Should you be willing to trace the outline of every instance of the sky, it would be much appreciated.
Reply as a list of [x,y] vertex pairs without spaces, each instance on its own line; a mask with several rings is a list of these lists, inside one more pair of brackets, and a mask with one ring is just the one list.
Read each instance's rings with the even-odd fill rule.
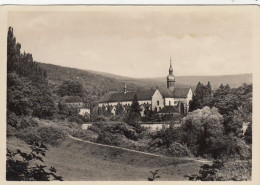
[[140,78],[159,77],[165,77],[168,73],[170,58],[172,58],[173,70],[175,76],[222,75],[252,73],[252,16],[248,10],[236,8],[210,7],[202,7],[166,6],[160,7],[156,6],[128,7],[99,7],[91,6],[79,9],[73,8],[64,10],[46,9],[32,9],[25,11],[13,11],[8,13],[8,25],[13,27],[17,41],[22,44],[22,51],[32,53],[34,60],[40,62],[76,68],[105,72],[123,76]]

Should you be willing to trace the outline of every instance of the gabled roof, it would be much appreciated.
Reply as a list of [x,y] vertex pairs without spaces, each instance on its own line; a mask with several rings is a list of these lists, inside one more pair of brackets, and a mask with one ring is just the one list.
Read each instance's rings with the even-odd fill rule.
[[172,91],[167,88],[159,88],[159,90],[164,98],[173,98],[173,94]]
[[132,101],[135,95],[137,95],[138,100],[151,100],[156,90],[152,89],[153,90],[141,91],[133,92],[121,93],[123,92],[111,94],[107,99],[103,99],[102,101],[99,102],[117,102],[128,101]]
[[175,98],[186,98],[189,92],[190,88],[191,87],[183,87],[179,88],[181,87],[176,87],[175,89],[174,87],[173,96]]
[[191,87],[175,87],[173,92],[167,88],[160,88],[159,90],[165,99],[166,98],[186,98],[189,92],[190,88]]
[[158,113],[179,113],[179,110],[177,106],[166,106],[162,108]]

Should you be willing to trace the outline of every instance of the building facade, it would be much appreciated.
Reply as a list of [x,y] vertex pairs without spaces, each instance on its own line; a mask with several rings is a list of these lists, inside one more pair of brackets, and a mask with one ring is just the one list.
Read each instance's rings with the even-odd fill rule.
[[[174,107],[179,106],[179,113],[183,114],[187,114],[189,110],[189,104],[192,99],[192,89],[189,87],[175,87],[175,77],[173,73],[172,61],[170,60],[169,73],[167,77],[167,88],[162,88],[154,89],[143,91],[139,91],[133,92],[127,91],[126,84],[123,91],[119,92],[113,93],[106,98],[106,99],[99,102],[99,108],[105,107],[107,109],[112,110],[111,114],[115,114],[115,108],[119,102],[123,107],[130,106],[132,102],[134,96],[137,95],[138,101],[141,108],[141,115],[144,116],[145,109],[155,111],[159,113],[165,106],[169,107]],[[169,109],[172,110],[174,109]]]

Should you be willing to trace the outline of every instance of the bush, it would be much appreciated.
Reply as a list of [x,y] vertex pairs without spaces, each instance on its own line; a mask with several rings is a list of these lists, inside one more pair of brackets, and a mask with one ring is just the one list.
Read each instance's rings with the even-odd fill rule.
[[17,117],[15,113],[8,110],[7,113],[7,125],[9,125],[13,127],[16,127],[19,121],[19,117],[18,116]]
[[246,144],[244,140],[236,137],[232,134],[229,135],[224,137],[216,143],[216,145],[213,155],[214,158],[230,158],[232,157],[236,159],[242,159],[240,160],[249,159],[253,156],[252,155],[251,147]]
[[167,153],[166,154],[170,156],[178,157],[182,157],[186,156],[189,157],[193,156],[193,155],[189,148],[186,146],[176,142],[174,142],[174,144],[173,142],[167,150]]
[[107,132],[111,134],[115,134],[123,135],[127,138],[133,140],[137,140],[138,138],[138,136],[133,127],[130,126],[125,123],[119,122],[115,122],[117,123],[96,123],[91,125],[88,129],[93,131],[99,134],[100,135],[105,133],[101,133],[103,132]]
[[38,133],[40,137],[42,142],[53,145],[55,145],[61,142],[62,141],[66,138],[66,134],[61,130],[59,128],[53,127],[39,127],[37,130]]
[[230,161],[224,162],[220,160],[213,161],[213,164],[211,165],[206,164],[202,166],[199,172],[199,174],[195,174],[190,176],[186,176],[192,181],[198,181],[196,180],[205,181],[240,181],[251,180],[252,164],[251,160],[245,161],[239,161],[241,160],[235,161]]
[[101,131],[98,136],[97,141],[99,143],[111,145],[118,146],[122,143],[123,136],[118,134],[113,134],[109,132]]
[[39,127],[35,128],[29,127],[19,131],[16,135],[17,137],[22,139],[23,140],[28,143],[37,142],[42,142],[46,144],[55,145],[59,144],[59,143],[65,139],[66,135],[67,134],[63,131],[55,127]]
[[27,117],[23,117],[17,126],[19,129],[22,129],[30,127],[37,127],[39,124],[37,120],[32,118]]
[[77,130],[73,130],[71,134],[74,137],[81,138],[81,139],[90,141],[95,142],[97,141],[98,134],[90,130],[86,130],[78,129]]

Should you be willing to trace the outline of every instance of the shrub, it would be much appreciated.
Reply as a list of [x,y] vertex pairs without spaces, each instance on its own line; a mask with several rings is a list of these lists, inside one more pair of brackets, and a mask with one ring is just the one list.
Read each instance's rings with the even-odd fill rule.
[[8,124],[7,127],[7,137],[11,136],[15,136],[17,133],[17,129],[16,128],[11,126],[11,125]]
[[18,125],[16,126],[20,129],[22,129],[30,127],[37,127],[39,125],[38,121],[35,120],[35,119],[27,117],[23,117],[23,119],[22,117]]
[[73,130],[71,134],[72,136],[83,139],[84,140],[93,141],[93,142],[97,141],[98,134],[90,130],[86,130],[78,129],[77,130]]
[[213,157],[218,158],[222,157],[223,158],[229,158],[233,157],[234,158],[243,160],[245,159],[249,159],[253,156],[252,155],[251,147],[248,146],[243,139],[238,138],[233,135],[235,134],[231,134],[227,136],[224,136],[221,140],[220,139],[216,145],[213,155]]
[[100,143],[111,145],[119,146],[122,142],[121,141],[123,136],[118,134],[113,134],[109,132],[101,131],[97,138],[97,142]]
[[138,138],[138,136],[134,129],[130,126],[125,123],[119,122],[115,122],[117,123],[110,123],[112,124],[106,123],[96,123],[91,125],[88,129],[93,131],[99,134],[100,136],[101,132],[107,132],[111,134],[115,134],[123,135],[127,138],[133,140],[137,140]]
[[7,113],[7,125],[9,125],[13,127],[16,127],[19,121],[19,117],[17,116],[16,115],[14,112],[8,110]]
[[23,140],[28,143],[37,142],[42,142],[46,144],[55,145],[59,144],[59,143],[65,139],[66,135],[63,131],[58,128],[54,127],[39,127],[35,128],[29,127],[19,131],[16,135],[17,137],[22,139]]
[[190,176],[185,176],[187,177],[192,181],[198,181],[196,180],[205,181],[241,181],[250,180],[251,178],[252,164],[251,160],[245,161],[239,161],[241,160],[233,161],[228,161],[224,163],[224,162],[220,160],[213,161],[213,164],[211,165],[206,164],[202,166],[201,167],[199,174],[195,174]]
[[63,131],[58,128],[54,127],[39,127],[37,130],[38,133],[40,137],[42,142],[53,145],[55,145],[59,143],[65,139],[66,135]]
[[170,156],[182,157],[186,156],[188,157],[193,156],[193,155],[189,148],[186,146],[176,142],[174,142],[174,144],[173,142],[167,150],[167,153],[166,154]]

